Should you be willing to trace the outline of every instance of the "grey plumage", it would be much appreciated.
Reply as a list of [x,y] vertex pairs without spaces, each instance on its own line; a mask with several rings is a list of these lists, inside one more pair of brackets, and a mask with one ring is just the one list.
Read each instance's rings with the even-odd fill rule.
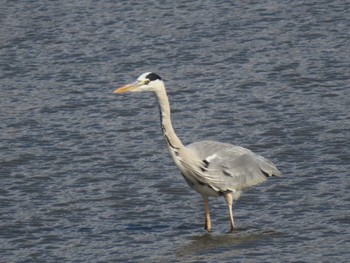
[[115,90],[114,93],[135,92],[147,91],[155,94],[159,104],[161,121],[161,128],[170,153],[176,165],[181,172],[188,185],[202,195],[205,206],[205,228],[211,232],[211,223],[209,211],[208,197],[224,196],[229,208],[231,230],[235,228],[233,217],[232,207],[233,201],[238,199],[242,190],[263,182],[269,177],[274,176],[281,176],[280,172],[272,162],[260,156],[245,148],[225,143],[210,141],[195,142],[185,147],[177,136],[172,126],[171,119],[170,107],[164,84],[162,80],[157,74],[148,72],[141,75],[135,82],[122,87]]
[[186,147],[195,153],[199,158],[208,162],[206,170],[203,174],[205,174],[209,185],[215,190],[220,192],[231,191],[239,191],[263,182],[270,176],[280,176],[280,173],[272,162],[260,156],[245,148],[225,143],[210,141],[194,142]]

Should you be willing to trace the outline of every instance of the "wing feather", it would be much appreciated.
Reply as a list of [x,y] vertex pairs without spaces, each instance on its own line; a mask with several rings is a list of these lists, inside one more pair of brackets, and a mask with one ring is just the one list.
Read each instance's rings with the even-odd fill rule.
[[211,141],[202,141],[193,143],[187,146],[190,151],[202,160],[204,168],[200,176],[202,181],[217,191],[237,191],[264,182],[269,176],[280,176],[281,174],[273,163],[265,158],[255,154],[246,148],[229,144]]

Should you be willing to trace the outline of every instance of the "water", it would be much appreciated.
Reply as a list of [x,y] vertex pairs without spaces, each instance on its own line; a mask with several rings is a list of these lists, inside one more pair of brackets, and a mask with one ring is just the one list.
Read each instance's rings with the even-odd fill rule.
[[[0,78],[1,82],[0,141],[0,262],[276,262],[287,261],[310,262],[347,262],[350,257],[349,139],[350,37],[350,4],[346,1],[247,1],[231,3],[222,1],[4,1],[0,10]],[[110,94],[116,87],[134,80],[140,73],[154,70],[166,80],[173,111],[173,122],[179,136],[186,143],[206,139],[228,142],[244,146],[274,161],[285,177],[275,178],[246,192],[233,208],[238,229],[234,234],[229,233],[228,211],[223,199],[210,200],[214,233],[208,234],[203,230],[204,212],[201,197],[189,189],[169,157],[160,131],[158,111],[154,97],[149,94],[132,94],[121,96]]]

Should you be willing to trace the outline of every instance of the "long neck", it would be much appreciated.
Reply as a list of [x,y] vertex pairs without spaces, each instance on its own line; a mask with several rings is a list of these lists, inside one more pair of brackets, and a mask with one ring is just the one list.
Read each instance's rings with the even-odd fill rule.
[[193,170],[193,176],[197,177],[196,172],[199,173],[205,169],[200,167],[204,163],[192,153],[185,147],[177,136],[172,126],[171,119],[170,107],[168,98],[166,92],[165,88],[163,89],[157,90],[156,95],[159,104],[160,110],[161,127],[170,153],[175,163],[182,172],[183,174]]
[[169,101],[165,89],[162,89],[157,91],[156,96],[158,100],[160,111],[160,118],[162,131],[165,139],[167,143],[168,147],[171,152],[179,152],[177,151],[181,149],[185,149],[182,143],[178,137],[177,136],[172,126],[171,119],[171,115]]

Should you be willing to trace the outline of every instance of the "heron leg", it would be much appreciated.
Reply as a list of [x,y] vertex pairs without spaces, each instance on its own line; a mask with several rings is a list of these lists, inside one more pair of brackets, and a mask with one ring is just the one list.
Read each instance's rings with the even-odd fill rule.
[[209,232],[210,232],[212,227],[211,225],[211,221],[210,217],[208,197],[203,195],[203,197],[205,208],[205,229]]
[[236,230],[235,229],[234,221],[233,216],[233,212],[232,208],[233,202],[233,193],[231,192],[228,192],[224,193],[224,196],[229,209],[230,220],[231,230],[232,231]]

